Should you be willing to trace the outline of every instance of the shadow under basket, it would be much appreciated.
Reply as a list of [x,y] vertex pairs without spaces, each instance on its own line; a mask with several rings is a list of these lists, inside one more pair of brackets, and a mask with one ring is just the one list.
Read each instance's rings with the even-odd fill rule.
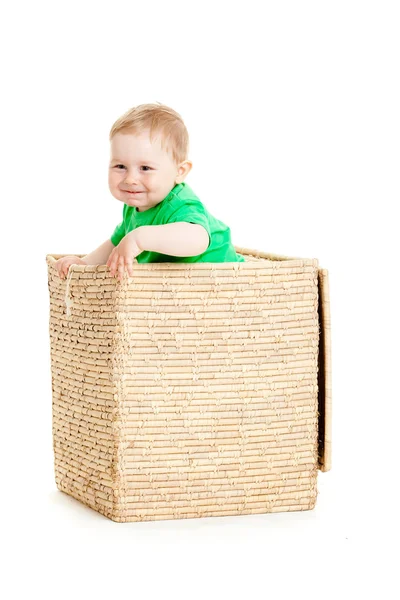
[[122,522],[308,510],[316,504],[318,470],[327,471],[331,468],[331,386],[330,319],[328,272],[318,267],[318,260],[286,257],[235,247],[246,259],[240,263],[134,263],[134,274],[120,282],[110,275],[107,266],[72,265],[66,281],[59,278],[54,262],[63,255],[47,255],[50,313],[53,437],[56,485],[59,489],[114,521]]

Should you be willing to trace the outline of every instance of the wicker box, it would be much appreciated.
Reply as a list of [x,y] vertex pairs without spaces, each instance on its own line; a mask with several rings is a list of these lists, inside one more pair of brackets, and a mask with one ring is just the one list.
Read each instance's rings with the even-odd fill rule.
[[117,522],[308,510],[315,507],[317,492],[317,472],[330,470],[331,398],[329,292],[327,271],[318,267],[318,260],[291,258],[235,247],[246,258],[244,263],[170,263],[134,264],[134,276],[120,281],[110,276],[107,266],[71,266],[67,280],[60,279],[53,263],[62,255],[46,255],[50,298],[50,330],[54,457],[57,488]]

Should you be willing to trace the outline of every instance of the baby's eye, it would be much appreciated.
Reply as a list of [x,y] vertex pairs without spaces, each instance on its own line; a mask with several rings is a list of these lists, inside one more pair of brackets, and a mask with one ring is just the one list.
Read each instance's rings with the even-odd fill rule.
[[119,164],[114,167],[118,169],[120,167],[125,168],[123,165]]
[[143,169],[147,171],[147,170],[151,170],[152,169],[148,166],[142,166]]

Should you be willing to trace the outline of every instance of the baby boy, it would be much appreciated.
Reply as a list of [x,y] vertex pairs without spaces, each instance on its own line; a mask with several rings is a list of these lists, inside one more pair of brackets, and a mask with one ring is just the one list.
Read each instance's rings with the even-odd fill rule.
[[55,264],[59,275],[62,279],[67,275],[69,267],[74,264],[95,265],[105,264],[109,267],[111,276],[117,275],[121,282],[125,272],[133,277],[133,259],[141,262],[244,262],[244,257],[236,252],[231,240],[230,228],[211,215],[192,190],[184,181],[193,164],[188,160],[189,139],[187,130],[180,115],[167,106],[158,103],[141,105],[131,109],[116,121],[110,130],[111,158],[109,168],[109,188],[112,195],[123,203],[123,220],[115,229],[110,238],[94,251],[81,258],[74,256],[61,257]]

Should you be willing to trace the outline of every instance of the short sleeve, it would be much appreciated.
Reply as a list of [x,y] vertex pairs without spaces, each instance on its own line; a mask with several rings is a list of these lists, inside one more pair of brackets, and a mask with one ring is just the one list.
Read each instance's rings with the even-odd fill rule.
[[115,229],[110,239],[114,246],[118,245],[125,235],[125,225],[123,221],[115,228]]
[[114,246],[117,246],[126,234],[125,221],[125,209],[126,205],[124,205],[123,212],[123,218],[122,222],[118,225],[116,227],[110,238]]
[[209,246],[211,243],[211,230],[206,210],[201,202],[193,199],[194,200],[184,200],[186,201],[168,216],[168,223],[177,222],[187,222],[202,225],[206,230],[209,236]]

